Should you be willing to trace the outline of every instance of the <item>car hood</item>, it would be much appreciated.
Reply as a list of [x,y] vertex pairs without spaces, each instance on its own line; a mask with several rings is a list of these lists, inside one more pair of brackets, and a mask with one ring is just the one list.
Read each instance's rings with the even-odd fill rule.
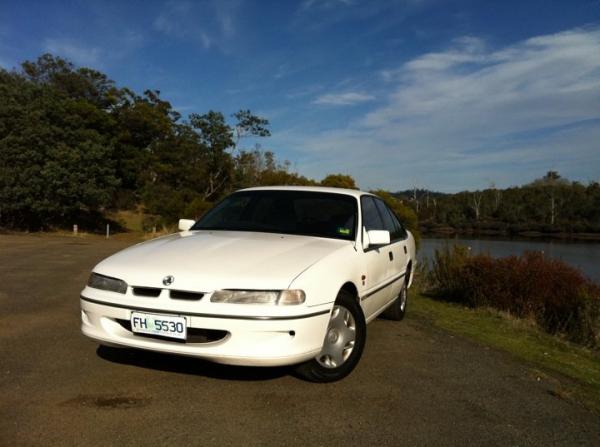
[[218,231],[190,231],[170,235],[132,246],[106,259],[95,267],[95,272],[124,280],[131,286],[164,287],[161,280],[168,275],[175,277],[170,289],[209,292],[219,289],[284,289],[303,271],[326,256],[352,243],[349,241],[303,236],[248,232]]

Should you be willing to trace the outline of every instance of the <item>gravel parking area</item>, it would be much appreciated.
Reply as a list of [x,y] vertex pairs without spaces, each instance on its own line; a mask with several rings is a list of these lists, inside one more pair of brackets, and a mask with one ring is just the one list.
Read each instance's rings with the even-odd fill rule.
[[287,368],[247,368],[216,365],[199,360],[124,349],[100,348],[79,333],[79,294],[93,265],[106,256],[133,243],[129,240],[49,235],[0,235],[0,445],[9,445],[357,445],[600,445],[600,416],[556,395],[552,380],[538,377],[529,367],[506,354],[435,329],[426,322],[409,317],[403,322],[378,320],[369,325],[365,353],[357,369],[345,380],[331,384],[311,384],[294,377]]

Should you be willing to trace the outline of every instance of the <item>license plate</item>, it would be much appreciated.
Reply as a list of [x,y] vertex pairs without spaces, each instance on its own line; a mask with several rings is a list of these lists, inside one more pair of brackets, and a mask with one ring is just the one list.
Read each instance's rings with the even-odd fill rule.
[[187,331],[186,318],[177,316],[157,315],[137,312],[133,312],[131,315],[131,328],[134,333],[140,333],[149,334],[178,339],[186,339]]

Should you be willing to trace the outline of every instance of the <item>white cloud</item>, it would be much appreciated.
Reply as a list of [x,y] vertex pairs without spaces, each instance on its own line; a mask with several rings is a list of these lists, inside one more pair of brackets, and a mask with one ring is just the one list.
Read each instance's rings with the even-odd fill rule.
[[140,33],[129,30],[126,30],[106,37],[103,41],[101,45],[86,43],[79,39],[67,38],[47,38],[43,40],[42,45],[43,51],[56,55],[61,56],[81,66],[86,66],[94,68],[102,68],[109,62],[115,62],[125,57],[143,45],[144,39]]
[[211,47],[213,43],[213,41],[210,36],[206,33],[204,32],[200,32],[199,35],[200,41],[205,49],[207,49]]
[[[376,127],[427,115],[427,120],[457,126],[472,135],[475,122],[479,125],[477,133],[506,133],[557,125],[598,115],[597,99],[600,94],[600,58],[595,57],[600,49],[600,30],[588,31],[576,30],[555,35],[534,38],[499,51],[485,52],[482,45],[465,48],[460,45],[444,52],[427,54],[406,63],[401,70],[398,85],[392,93],[388,105],[365,116],[364,125]],[[457,115],[467,119],[468,127],[464,130],[464,124],[454,122]]]
[[44,51],[48,52],[54,55],[58,55],[66,58],[74,62],[79,65],[94,66],[98,66],[101,58],[102,50],[97,47],[87,47],[68,39],[58,39],[48,38],[44,40],[43,45]]
[[188,36],[189,31],[187,26],[183,26],[183,22],[191,18],[190,16],[193,6],[192,2],[182,1],[169,1],[166,4],[162,12],[158,15],[154,21],[153,26],[155,30],[170,36],[183,38]]
[[[304,167],[311,176],[320,177],[334,165],[355,175],[363,187],[383,186],[391,189],[407,187],[417,182],[424,186],[449,190],[487,186],[488,179],[502,180],[508,184],[524,182],[542,174],[545,169],[554,168],[584,180],[600,175],[600,154],[598,150],[600,115],[600,29],[589,28],[536,37],[499,49],[489,49],[482,40],[471,37],[459,39],[442,51],[422,55],[382,73],[387,99],[384,104],[344,127],[314,134],[308,139],[302,135],[288,136],[290,145],[302,154]],[[323,95],[319,103],[344,103],[343,97]]]
[[[323,31],[337,23],[349,21],[357,22],[358,21],[365,22],[369,20],[377,20],[378,24],[377,29],[381,30],[391,26],[399,26],[399,22],[403,21],[410,15],[424,7],[430,0],[388,0],[382,1],[342,0],[303,0],[298,6],[294,15],[294,19],[290,26],[298,32],[304,33],[318,31]],[[357,32],[362,33],[369,32],[365,29],[358,27]]]
[[226,9],[217,9],[217,18],[220,25],[221,31],[223,35],[228,38],[235,36],[236,30],[234,24],[233,18]]
[[332,105],[337,106],[354,105],[356,104],[374,100],[376,98],[373,96],[365,93],[357,92],[344,92],[346,93],[325,94],[318,97],[313,101],[313,104]]
[[166,3],[162,11],[155,19],[153,25],[154,29],[159,32],[175,38],[196,40],[205,50],[215,47],[223,48],[236,34],[236,27],[235,18],[240,3],[236,0],[211,0],[203,3],[196,3],[188,1],[171,1]]
[[297,87],[285,94],[285,99],[296,99],[309,96],[312,96],[323,89],[323,86],[320,84],[311,84],[301,87]]
[[406,69],[413,72],[420,73],[424,71],[441,71],[452,67],[461,64],[482,62],[482,54],[485,46],[483,40],[473,37],[464,36],[455,40],[455,47],[440,53],[431,53],[424,55],[409,62],[405,66]]
[[276,69],[274,74],[273,75],[274,79],[281,79],[288,76],[289,75],[295,71],[291,67],[290,63],[289,62],[285,62],[285,63],[279,65]]

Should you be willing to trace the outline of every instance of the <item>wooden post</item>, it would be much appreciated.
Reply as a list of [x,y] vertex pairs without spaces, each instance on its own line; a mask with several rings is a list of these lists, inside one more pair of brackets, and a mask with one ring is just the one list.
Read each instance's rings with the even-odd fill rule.
[[79,225],[75,224],[73,226],[73,233],[76,237],[78,234],[78,226]]
[[110,224],[107,223],[106,228],[106,238],[108,239],[110,235]]

